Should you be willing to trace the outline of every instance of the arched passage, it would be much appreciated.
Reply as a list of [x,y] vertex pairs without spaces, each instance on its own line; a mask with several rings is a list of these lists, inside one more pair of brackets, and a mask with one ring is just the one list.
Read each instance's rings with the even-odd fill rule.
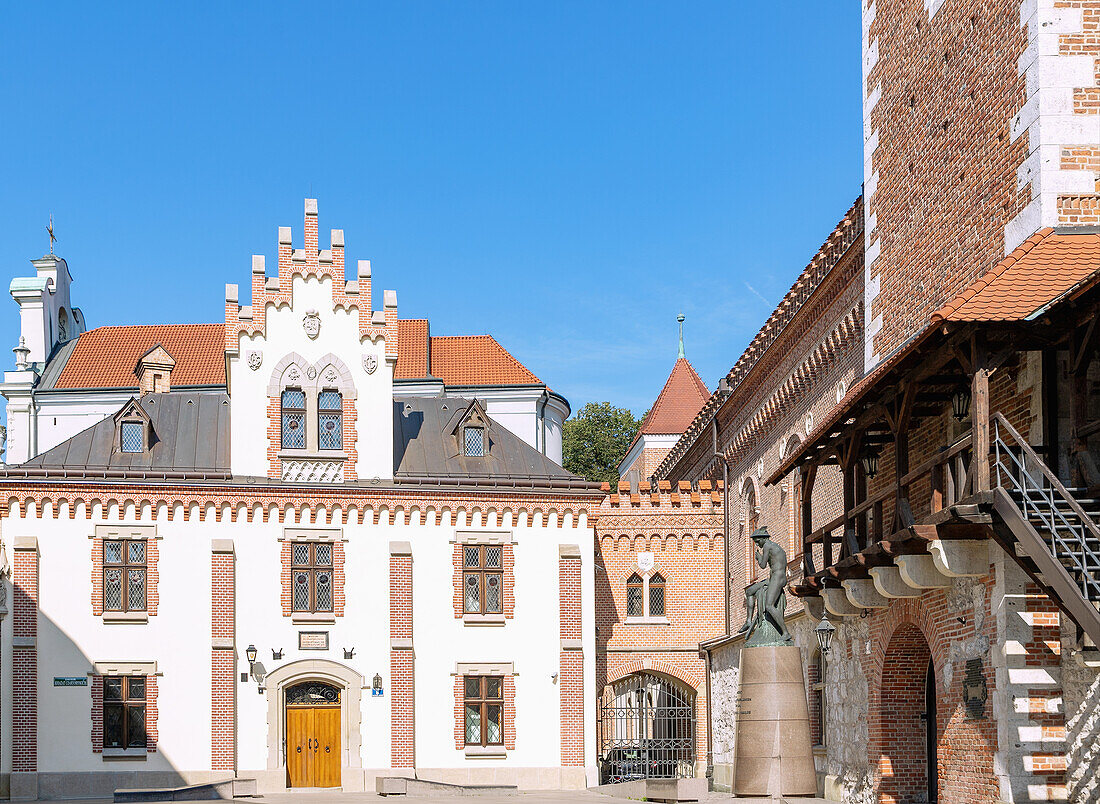
[[653,672],[638,672],[626,676],[605,686],[600,705],[598,745],[601,783],[610,783],[649,778],[689,778],[694,777],[696,754],[695,690],[674,677]]
[[935,690],[935,675],[929,644],[920,629],[914,623],[901,623],[892,635],[885,653],[881,674],[878,712],[879,758],[879,800],[885,804],[913,804],[936,801],[937,753]]

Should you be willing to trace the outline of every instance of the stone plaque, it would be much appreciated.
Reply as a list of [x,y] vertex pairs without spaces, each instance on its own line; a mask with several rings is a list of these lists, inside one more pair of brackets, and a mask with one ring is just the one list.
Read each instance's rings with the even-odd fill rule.
[[299,650],[329,650],[329,633],[326,631],[301,631],[299,634]]
[[654,554],[651,552],[642,552],[637,554],[637,564],[640,570],[644,573],[652,570],[655,564]]

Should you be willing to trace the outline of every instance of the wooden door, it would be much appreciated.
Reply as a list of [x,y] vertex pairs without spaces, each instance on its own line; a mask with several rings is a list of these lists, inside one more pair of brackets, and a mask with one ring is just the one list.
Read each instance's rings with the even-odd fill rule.
[[340,707],[320,707],[297,706],[286,709],[288,787],[337,787],[341,785],[340,732]]

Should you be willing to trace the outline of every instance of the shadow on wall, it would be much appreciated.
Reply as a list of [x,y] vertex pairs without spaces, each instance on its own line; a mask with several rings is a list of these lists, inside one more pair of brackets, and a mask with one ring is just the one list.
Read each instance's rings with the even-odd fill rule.
[[[35,642],[37,654],[37,747],[15,723],[21,711],[33,712],[35,688],[17,682],[13,675],[15,654],[28,650],[14,647],[14,612],[22,606],[35,607],[25,591],[4,578],[0,582],[13,606],[0,623],[0,665],[3,669],[3,702],[12,709],[12,731],[4,734],[3,755],[12,755],[11,774],[3,774],[0,792],[16,799],[109,798],[117,788],[160,788],[202,783],[233,776],[229,771],[181,770],[158,742],[160,728],[159,703],[167,698],[191,703],[184,711],[210,711],[208,689],[188,682],[188,672],[160,676],[157,658],[141,648],[121,647],[142,643],[130,625],[119,625],[116,639],[103,638],[104,656],[92,658],[83,652],[62,628],[39,612]],[[202,666],[201,679],[210,678],[209,651],[194,654],[195,667]],[[209,722],[200,720],[198,724],[172,723],[173,731],[202,724],[209,735]],[[131,747],[111,747],[112,738],[131,743]],[[208,754],[198,767],[210,768],[211,762]]]
[[[1064,682],[1066,690],[1065,702],[1067,715],[1066,733],[1068,800],[1078,802],[1100,802],[1100,742],[1095,739],[1100,730],[1100,675],[1093,670],[1075,666],[1072,679],[1066,678]],[[1081,695],[1080,700],[1071,700],[1071,690],[1075,686]]]

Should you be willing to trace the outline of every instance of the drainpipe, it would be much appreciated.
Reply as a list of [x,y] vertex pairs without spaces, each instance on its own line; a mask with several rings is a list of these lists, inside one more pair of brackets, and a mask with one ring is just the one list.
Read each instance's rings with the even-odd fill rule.
[[713,774],[714,770],[713,753],[712,701],[711,666],[711,653],[709,647],[703,647],[706,666],[706,712],[707,734],[707,753],[706,757],[707,767],[705,774],[708,779],[708,789],[713,789]]
[[546,456],[546,439],[545,408],[549,399],[549,391],[545,389],[540,397],[538,419],[537,424],[538,430],[536,434],[536,440],[540,443],[541,447],[539,451]]

